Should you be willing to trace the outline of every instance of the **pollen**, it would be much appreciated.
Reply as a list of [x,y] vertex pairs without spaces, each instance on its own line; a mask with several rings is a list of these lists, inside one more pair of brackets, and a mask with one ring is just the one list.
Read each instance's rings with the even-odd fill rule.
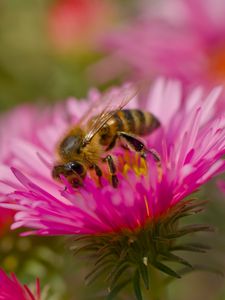
[[[128,151],[123,154],[125,155],[119,155],[117,159],[118,165],[118,171],[119,171],[125,176],[127,175],[129,171],[133,171],[138,177],[147,175],[149,171],[149,168],[146,159],[142,158],[139,153],[135,153],[129,152]],[[160,162],[156,162],[156,168],[158,175],[158,182],[162,182],[163,172],[161,162],[159,161]]]
[[[120,153],[113,156],[116,166],[116,174],[119,173],[123,175],[126,179],[129,175],[130,171],[134,172],[137,177],[146,176],[148,175],[149,169],[148,163],[146,159],[140,156],[140,153],[136,153],[129,151],[125,151],[122,153]],[[111,178],[110,172],[108,167],[107,165],[103,163],[103,164],[99,165],[102,171],[102,178],[104,178],[108,181],[110,182]],[[91,178],[95,183],[98,188],[102,187],[101,180],[101,179],[97,177],[94,170],[90,170],[89,174]],[[156,170],[158,174],[158,181],[161,182],[163,173],[162,170],[161,162],[155,162]],[[146,209],[147,211],[148,216],[150,215],[148,206]]]
[[146,161],[144,158],[140,157],[140,154],[136,153],[132,153],[127,151],[123,154],[125,155],[119,155],[118,158],[118,168],[121,173],[122,173],[125,177],[130,170],[134,171],[137,176],[147,175],[148,168],[147,165]]

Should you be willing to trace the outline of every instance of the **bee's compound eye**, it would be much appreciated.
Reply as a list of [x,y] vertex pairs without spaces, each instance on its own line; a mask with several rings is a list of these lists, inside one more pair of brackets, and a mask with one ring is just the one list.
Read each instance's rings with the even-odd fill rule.
[[76,162],[72,162],[71,164],[70,162],[70,168],[78,174],[80,175],[84,173],[84,168],[81,164]]

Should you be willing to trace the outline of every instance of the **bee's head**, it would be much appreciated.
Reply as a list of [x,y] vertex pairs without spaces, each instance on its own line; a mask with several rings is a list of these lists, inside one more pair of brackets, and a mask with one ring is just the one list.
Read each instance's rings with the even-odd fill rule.
[[84,165],[81,162],[75,161],[71,162],[70,162],[63,164],[55,165],[53,168],[52,173],[52,177],[57,180],[61,180],[60,175],[61,175],[65,176],[68,181],[70,182],[73,187],[77,187],[82,186],[82,182],[85,177],[86,173],[86,169]]
[[80,153],[80,151],[84,134],[82,130],[79,128],[74,128],[73,130],[69,132],[59,144],[58,147],[58,153],[60,157],[67,161],[72,161],[75,154],[76,155]]

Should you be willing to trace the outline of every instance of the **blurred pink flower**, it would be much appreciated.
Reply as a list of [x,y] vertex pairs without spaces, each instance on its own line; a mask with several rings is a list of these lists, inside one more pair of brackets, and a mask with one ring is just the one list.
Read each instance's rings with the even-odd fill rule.
[[[122,65],[126,68],[131,68],[133,76],[139,78],[156,76],[157,74],[181,79],[186,83],[190,83],[196,85],[204,83],[204,84],[225,83],[225,77],[225,2],[222,0],[170,0],[166,1],[153,1],[151,6],[148,0],[144,8],[143,15],[136,21],[127,26],[125,29],[120,29],[116,32],[106,35],[103,45],[104,49],[113,55],[112,57],[105,61],[98,64],[97,71],[101,73],[96,77],[96,67],[94,70],[96,78],[100,78],[100,80],[105,80],[116,75],[118,76],[117,71],[121,72]],[[119,60],[119,64],[115,63]]]
[[8,232],[13,221],[14,211],[9,209],[0,208],[0,237],[4,235],[7,231]]
[[[33,115],[33,109],[30,109],[23,107],[15,110],[9,113],[5,113],[5,115],[1,116],[0,121],[0,160],[1,164],[6,164],[11,162],[11,154],[9,150],[11,146],[11,141],[15,138],[26,137],[29,130],[29,126],[30,126]],[[2,236],[8,232],[13,221],[14,211],[9,209],[0,208],[0,236]],[[14,121],[18,118],[20,121],[20,126]],[[5,197],[0,193],[0,199]],[[26,115],[26,118],[23,116]],[[7,126],[4,125],[7,124]],[[10,137],[9,135],[10,132]]]
[[[214,118],[214,107],[221,90],[215,87],[207,97],[200,88],[196,89],[189,95],[185,105],[180,105],[183,96],[180,83],[160,79],[151,87],[146,103],[140,106],[137,97],[129,103],[128,107],[138,107],[153,112],[161,122],[161,128],[145,139],[146,145],[160,153],[162,166],[160,170],[151,157],[147,157],[147,166],[134,154],[125,154],[124,150],[116,149],[112,152],[117,157],[119,173],[119,187],[114,190],[106,180],[102,188],[97,187],[90,175],[85,180],[83,188],[73,189],[66,181],[67,191],[63,185],[53,180],[51,176],[51,172],[54,161],[55,146],[59,139],[70,123],[74,124],[78,119],[100,95],[97,91],[92,91],[87,102],[78,102],[72,99],[41,112],[35,108],[27,108],[28,113],[24,113],[22,119],[17,117],[21,111],[14,112],[14,120],[17,128],[25,125],[28,119],[30,123],[26,130],[26,135],[10,134],[11,128],[6,119],[4,125],[8,132],[8,137],[11,137],[8,150],[9,159],[0,166],[0,193],[5,196],[2,206],[17,210],[12,228],[25,227],[32,228],[34,233],[42,235],[67,234],[94,234],[119,231],[127,228],[132,230],[161,215],[165,214],[180,201],[191,194],[212,177],[225,170],[225,161],[219,159],[225,152],[225,116]],[[113,90],[120,97],[122,89]]]
[[40,289],[40,283],[38,279],[37,278],[36,285],[36,290],[33,294],[31,291],[28,287],[27,285],[22,285],[18,280],[14,274],[11,275],[11,277],[7,276],[4,271],[0,269],[0,299],[3,300],[41,300]]
[[90,46],[93,46],[100,37],[112,24],[115,17],[115,6],[113,1],[95,0],[90,1],[88,0],[56,0],[50,8],[48,19],[48,24],[50,37],[57,48],[62,51],[71,51],[75,52],[84,51],[90,51]]

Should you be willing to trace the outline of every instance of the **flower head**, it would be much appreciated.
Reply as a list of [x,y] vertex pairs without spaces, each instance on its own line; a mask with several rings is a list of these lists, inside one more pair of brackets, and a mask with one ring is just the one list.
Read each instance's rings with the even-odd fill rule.
[[[181,202],[189,196],[211,178],[225,170],[225,162],[220,159],[225,152],[225,116],[215,117],[214,106],[222,89],[216,88],[205,98],[201,89],[196,89],[189,95],[185,105],[181,105],[182,93],[179,82],[166,82],[162,80],[158,80],[151,89],[147,101],[141,107],[136,96],[128,107],[140,108],[151,112],[161,121],[161,127],[144,140],[147,148],[157,152],[160,157],[160,162],[156,162],[150,153],[144,161],[137,153],[132,153],[118,147],[113,149],[112,153],[117,160],[119,186],[115,189],[109,184],[107,171],[103,179],[101,188],[97,185],[93,176],[89,172],[84,181],[84,185],[78,189],[73,188],[67,180],[62,177],[62,182],[55,181],[51,175],[53,166],[55,162],[55,148],[62,134],[68,130],[68,126],[76,123],[81,113],[86,111],[91,103],[95,102],[100,96],[99,92],[91,91],[88,102],[77,102],[72,99],[42,114],[36,113],[26,137],[12,137],[10,149],[10,160],[1,165],[1,181],[0,192],[5,198],[2,205],[17,210],[12,228],[25,227],[31,228],[33,233],[41,235],[83,235],[89,246],[84,249],[99,249],[98,254],[103,254],[101,249],[107,249],[116,260],[110,262],[118,266],[123,265],[124,269],[134,267],[135,281],[139,275],[147,282],[145,276],[148,262],[168,274],[176,277],[180,276],[161,262],[164,258],[189,266],[187,262],[171,254],[175,243],[167,241],[194,231],[209,230],[209,226],[201,226],[178,228],[178,221],[180,217],[197,212],[199,204],[191,200]],[[106,94],[106,98],[112,94],[120,97],[129,86],[120,89],[116,89]],[[143,268],[140,275],[136,269],[139,262]],[[139,255],[133,260],[136,251]],[[110,277],[114,283],[115,278]],[[120,250],[115,252],[115,247]]]
[[[99,188],[90,176],[86,177],[84,188],[74,189],[65,181],[68,190],[65,190],[63,185],[53,180],[51,174],[55,159],[55,148],[64,131],[69,127],[65,112],[68,110],[73,123],[78,119],[78,114],[88,108],[89,102],[81,103],[71,99],[64,104],[64,111],[61,105],[57,106],[51,112],[47,111],[39,118],[39,112],[35,113],[26,136],[17,136],[12,134],[8,153],[10,157],[1,167],[1,187],[0,192],[16,203],[7,205],[20,211],[16,216],[13,228],[24,226],[34,228],[38,234],[84,234],[110,232],[125,228],[135,228],[146,221],[166,212],[169,208],[183,199],[224,168],[224,162],[219,159],[225,151],[224,130],[224,117],[213,119],[213,107],[220,92],[220,88],[215,88],[203,103],[200,89],[196,90],[189,96],[188,105],[182,108],[180,107],[181,93],[178,83],[158,81],[152,90],[144,109],[153,112],[161,122],[161,129],[149,136],[145,140],[147,146],[156,150],[162,159],[160,169],[149,154],[146,163],[136,155],[117,148],[112,153],[117,157],[120,183],[118,189],[113,189],[106,179],[103,187]],[[164,99],[168,99],[170,110],[165,108]],[[98,97],[95,91],[92,96],[92,101]],[[133,106],[137,107],[139,103],[134,99]],[[120,94],[119,88],[116,93]],[[9,128],[6,121],[5,125]]]
[[3,300],[9,300],[13,299],[14,300],[41,300],[40,289],[40,283],[38,279],[37,278],[36,285],[36,290],[33,294],[31,291],[28,287],[27,285],[22,285],[18,280],[14,274],[11,275],[11,277],[7,276],[5,272],[2,270],[0,270],[0,299]]
[[[224,18],[225,6],[223,1],[219,0],[214,1],[194,0],[170,0],[168,1],[160,1],[144,7],[144,13],[138,20],[127,26],[124,30],[112,33],[107,35],[103,43],[106,51],[112,53],[113,59],[112,67],[114,64],[114,60],[119,60],[118,71],[121,71],[121,63],[132,68],[134,76],[141,78],[158,75],[158,74],[180,79],[184,81],[195,85],[201,83],[207,84],[224,83],[225,75],[225,23]],[[108,69],[108,76],[116,74],[115,66],[111,75]],[[103,63],[104,69],[108,67]]]
[[108,28],[109,28],[115,17],[115,5],[112,3],[99,0],[92,0],[91,2],[86,0],[58,0],[50,7],[48,19],[49,30],[50,36],[56,47],[59,50],[66,52],[73,50],[75,52],[84,51],[87,47],[90,51],[90,48],[103,33]]

